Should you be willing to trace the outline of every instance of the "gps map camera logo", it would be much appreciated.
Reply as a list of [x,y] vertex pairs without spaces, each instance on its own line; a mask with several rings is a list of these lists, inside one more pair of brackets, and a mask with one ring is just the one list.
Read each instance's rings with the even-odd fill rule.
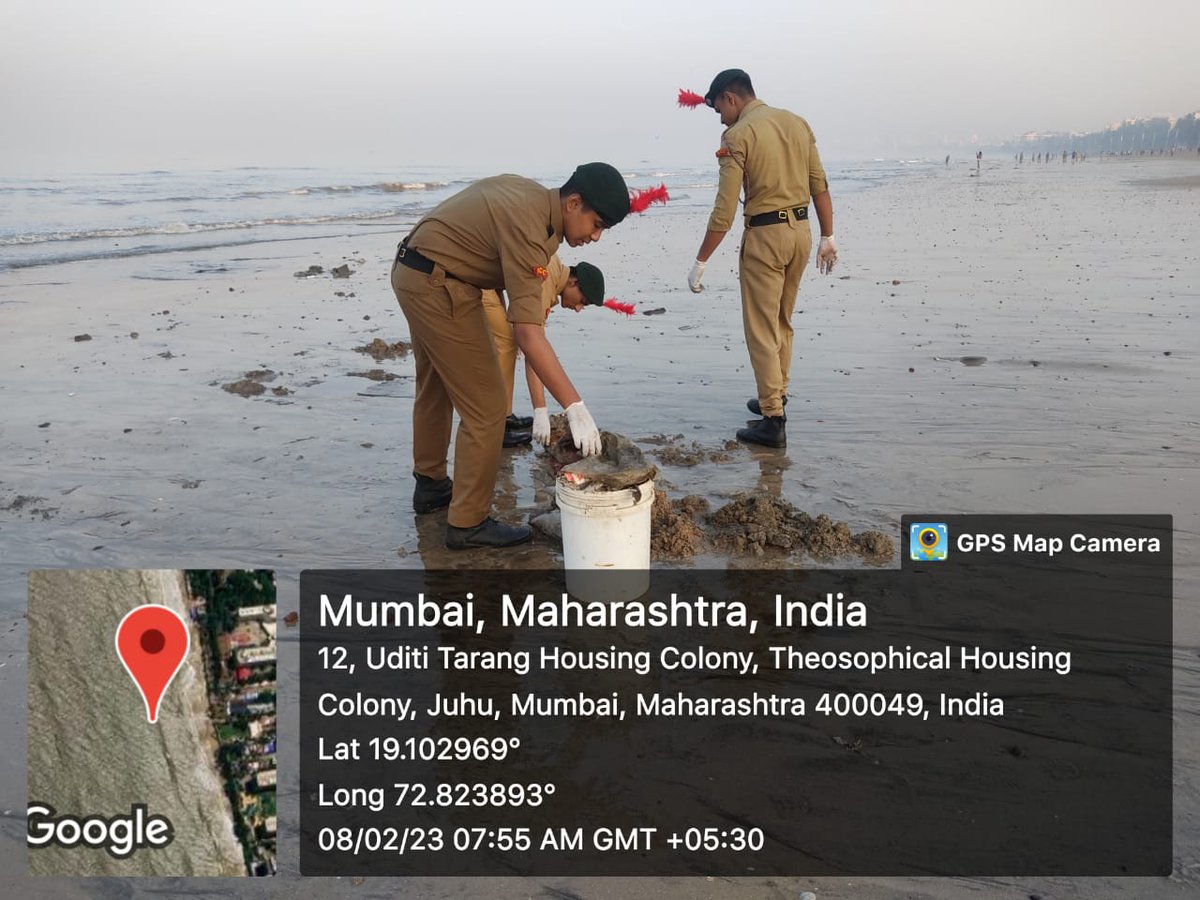
[[947,558],[948,544],[948,531],[945,523],[915,523],[910,526],[910,558],[915,561],[943,561]]

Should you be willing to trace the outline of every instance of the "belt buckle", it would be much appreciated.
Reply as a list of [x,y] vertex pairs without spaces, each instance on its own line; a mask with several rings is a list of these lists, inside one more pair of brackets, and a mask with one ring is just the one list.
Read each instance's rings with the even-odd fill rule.
[[405,258],[407,252],[407,248],[403,245],[398,249],[397,259],[401,259]]
[[788,210],[780,210],[777,214],[779,221],[787,221],[788,217]]

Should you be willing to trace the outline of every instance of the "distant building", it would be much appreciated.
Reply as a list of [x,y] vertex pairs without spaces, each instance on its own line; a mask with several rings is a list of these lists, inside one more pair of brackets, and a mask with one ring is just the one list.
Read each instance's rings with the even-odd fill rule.
[[273,603],[264,605],[243,607],[238,609],[238,615],[239,619],[269,619],[273,621],[276,615],[276,607]]
[[249,703],[235,700],[229,703],[227,709],[229,715],[243,715],[258,716],[269,715],[275,712],[275,707],[273,703]]
[[273,646],[256,647],[240,647],[236,652],[237,663],[242,666],[250,666],[276,662],[276,652]]
[[261,770],[256,773],[256,782],[257,786],[260,791],[266,788],[272,788],[276,787],[277,781],[277,771],[273,768],[268,770]]

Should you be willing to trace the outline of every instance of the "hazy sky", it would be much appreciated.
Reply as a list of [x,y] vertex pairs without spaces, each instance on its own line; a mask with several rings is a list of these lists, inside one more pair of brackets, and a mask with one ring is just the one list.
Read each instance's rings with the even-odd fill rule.
[[392,170],[438,162],[526,172],[597,158],[623,165],[700,163],[710,160],[721,130],[713,111],[677,109],[674,98],[681,86],[703,93],[717,70],[739,66],[752,74],[759,97],[808,117],[826,160],[935,154],[945,142],[988,143],[1033,130],[1094,130],[1130,116],[1186,113],[1200,108],[1200,78],[1195,69],[1200,6],[1195,0],[924,0],[908,3],[783,0],[550,2],[422,0],[202,0],[4,0],[0,7],[0,174],[242,165],[367,166]]

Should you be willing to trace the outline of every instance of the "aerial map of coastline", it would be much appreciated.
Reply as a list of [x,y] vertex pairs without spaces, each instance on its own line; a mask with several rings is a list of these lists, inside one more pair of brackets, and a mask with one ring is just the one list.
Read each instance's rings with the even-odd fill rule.
[[[271,571],[177,570],[63,570],[31,572],[29,592],[30,651],[28,784],[32,831],[48,836],[44,845],[30,844],[29,868],[36,875],[239,876],[275,874],[275,583]],[[155,721],[148,721],[149,697],[144,702],[137,664],[120,658],[116,630],[132,611],[146,608],[181,622],[188,632],[179,648],[178,670],[163,690]],[[160,632],[153,628],[139,646],[152,653],[165,652]],[[152,834],[157,821],[163,835],[138,847],[130,844],[142,830]],[[109,819],[107,836],[98,820]]]

